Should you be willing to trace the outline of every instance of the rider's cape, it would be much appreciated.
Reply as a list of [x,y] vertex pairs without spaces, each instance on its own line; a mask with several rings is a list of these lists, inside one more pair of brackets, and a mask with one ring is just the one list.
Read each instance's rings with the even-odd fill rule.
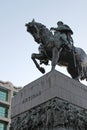
[[56,30],[63,32],[71,32],[69,33],[73,34],[73,32],[69,26],[65,24],[62,26],[58,27],[58,29]]

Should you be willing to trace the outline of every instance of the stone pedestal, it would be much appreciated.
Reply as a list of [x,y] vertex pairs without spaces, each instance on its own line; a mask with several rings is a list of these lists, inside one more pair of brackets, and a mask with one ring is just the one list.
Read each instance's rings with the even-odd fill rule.
[[27,85],[13,98],[12,103],[12,125],[11,123],[12,128],[10,129],[15,130],[87,130],[87,87],[79,82],[76,81],[66,76],[55,70],[50,72],[33,82]]

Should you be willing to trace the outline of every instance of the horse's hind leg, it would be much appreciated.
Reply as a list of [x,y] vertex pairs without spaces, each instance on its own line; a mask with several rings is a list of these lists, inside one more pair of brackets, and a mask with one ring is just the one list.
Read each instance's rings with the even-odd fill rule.
[[36,66],[40,72],[45,73],[45,69],[41,67],[40,66],[36,60],[37,58],[39,60],[44,59],[44,56],[40,54],[35,54],[34,52],[31,56],[32,59]]
[[69,74],[70,74],[72,78],[78,81],[79,81],[79,77],[78,68],[73,67],[73,65],[68,65],[67,70]]

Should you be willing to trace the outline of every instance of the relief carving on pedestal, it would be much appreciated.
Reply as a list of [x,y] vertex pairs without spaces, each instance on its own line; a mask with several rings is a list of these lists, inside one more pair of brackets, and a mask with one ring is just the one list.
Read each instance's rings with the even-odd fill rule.
[[11,126],[10,130],[63,130],[61,129],[68,130],[87,130],[87,110],[84,109],[76,106],[63,100],[56,98],[54,98],[45,103],[38,106],[26,112],[19,115],[13,119],[12,120]]

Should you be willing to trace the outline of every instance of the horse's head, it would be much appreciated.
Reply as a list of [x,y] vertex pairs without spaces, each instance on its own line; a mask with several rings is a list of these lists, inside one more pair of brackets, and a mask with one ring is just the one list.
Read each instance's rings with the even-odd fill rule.
[[33,36],[35,41],[38,43],[42,42],[41,41],[40,34],[39,36],[40,27],[40,23],[36,23],[34,19],[33,18],[32,22],[30,22],[24,25],[27,27],[27,31]]

